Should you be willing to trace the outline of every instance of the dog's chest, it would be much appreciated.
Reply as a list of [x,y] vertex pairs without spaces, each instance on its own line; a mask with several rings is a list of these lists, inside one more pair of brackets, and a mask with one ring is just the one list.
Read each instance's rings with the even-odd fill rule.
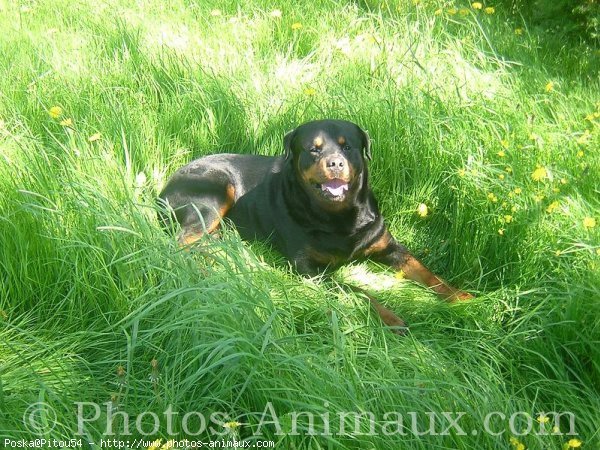
[[351,236],[335,234],[327,234],[314,239],[308,238],[304,249],[304,253],[307,259],[313,264],[320,267],[337,267],[355,259],[356,249],[360,247],[361,239],[359,236]]

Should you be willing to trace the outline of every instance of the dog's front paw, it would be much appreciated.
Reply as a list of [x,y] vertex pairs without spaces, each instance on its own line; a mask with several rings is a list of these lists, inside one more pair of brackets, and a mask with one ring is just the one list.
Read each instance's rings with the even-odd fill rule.
[[465,301],[475,298],[473,295],[465,291],[459,290],[455,290],[448,298],[449,303],[450,302]]
[[390,311],[388,310],[384,312],[380,312],[380,316],[383,322],[389,327],[392,332],[398,335],[403,336],[407,334],[408,328],[408,324],[403,320]]

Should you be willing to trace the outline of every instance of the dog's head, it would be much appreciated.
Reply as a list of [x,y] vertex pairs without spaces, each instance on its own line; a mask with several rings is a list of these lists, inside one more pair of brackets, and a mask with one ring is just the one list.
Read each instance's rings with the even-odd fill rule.
[[352,203],[362,185],[366,168],[366,159],[371,160],[370,147],[370,140],[368,134],[357,125],[351,122],[340,120],[321,120],[306,123],[287,133],[284,139],[284,144],[286,151],[286,157],[292,159],[293,168],[307,193],[326,209],[342,209]]

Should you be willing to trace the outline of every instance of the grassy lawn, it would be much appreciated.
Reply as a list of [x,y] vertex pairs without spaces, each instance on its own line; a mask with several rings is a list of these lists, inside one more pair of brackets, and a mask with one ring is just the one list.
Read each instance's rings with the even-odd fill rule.
[[[475,7],[464,1],[324,1],[305,2],[153,0],[137,1],[0,0],[0,369],[0,447],[10,445],[3,439],[81,439],[83,448],[100,448],[100,439],[188,439],[271,440],[281,449],[561,449],[565,445],[593,448],[600,444],[600,107],[600,50],[555,30],[532,25],[506,2]],[[172,172],[195,157],[224,151],[281,155],[283,134],[304,121],[328,117],[352,120],[368,131],[372,139],[371,182],[392,233],[434,271],[477,297],[474,301],[456,306],[441,303],[429,291],[370,264],[354,264],[335,273],[333,281],[299,277],[266,244],[242,242],[231,227],[193,252],[183,252],[158,224],[154,199]],[[401,338],[384,329],[366,301],[335,282],[348,279],[369,284],[381,301],[411,323],[410,335]],[[422,203],[428,208],[424,218],[416,212]]]

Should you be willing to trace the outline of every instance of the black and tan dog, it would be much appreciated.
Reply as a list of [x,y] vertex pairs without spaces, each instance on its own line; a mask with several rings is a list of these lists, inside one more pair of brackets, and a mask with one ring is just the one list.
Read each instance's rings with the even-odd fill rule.
[[[160,198],[171,207],[181,227],[180,244],[189,245],[217,228],[222,217],[226,216],[234,223],[242,238],[267,240],[290,260],[300,273],[313,275],[357,259],[370,258],[404,273],[405,277],[430,287],[444,299],[451,301],[471,298],[470,294],[453,288],[432,273],[391,236],[385,225],[369,185],[366,161],[371,159],[369,136],[356,124],[340,120],[321,120],[303,124],[284,136],[285,155],[280,157],[231,154],[216,154],[195,160],[177,171],[160,194]],[[401,334],[406,324],[371,296],[365,293],[385,323]]]

